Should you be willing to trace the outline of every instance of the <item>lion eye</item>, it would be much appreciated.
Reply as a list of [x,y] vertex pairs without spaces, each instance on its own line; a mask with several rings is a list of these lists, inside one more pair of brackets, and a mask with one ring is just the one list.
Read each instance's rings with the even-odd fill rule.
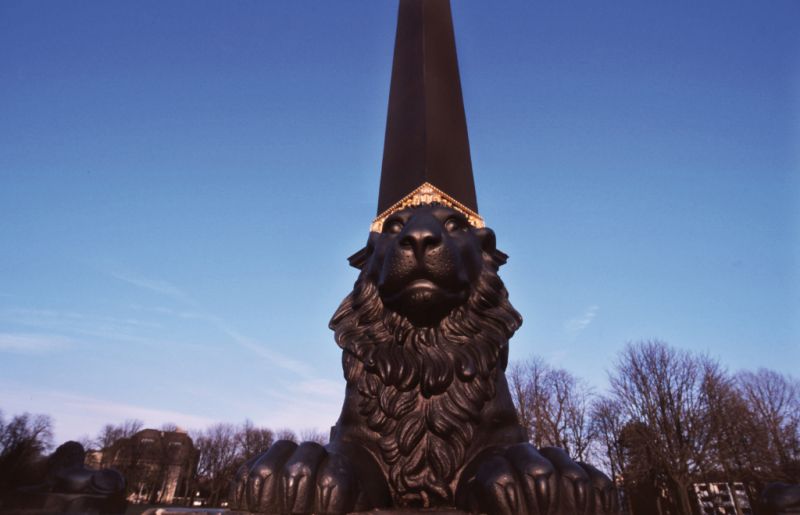
[[384,232],[389,233],[396,234],[401,232],[403,228],[403,223],[398,220],[390,220],[385,223],[384,228]]
[[455,218],[451,218],[446,221],[444,225],[445,229],[449,232],[454,232],[459,230],[463,228],[463,225],[461,221]]

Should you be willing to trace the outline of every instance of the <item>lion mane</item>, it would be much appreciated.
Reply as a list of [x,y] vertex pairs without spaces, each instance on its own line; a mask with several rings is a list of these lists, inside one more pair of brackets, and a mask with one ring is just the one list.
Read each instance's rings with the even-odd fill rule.
[[521,324],[522,318],[509,302],[507,292],[496,271],[506,258],[501,252],[483,253],[483,270],[473,285],[467,301],[454,309],[436,327],[417,327],[402,316],[384,306],[375,283],[364,270],[331,320],[337,344],[343,349],[343,367],[347,382],[356,386],[360,396],[358,411],[370,429],[376,432],[382,458],[389,467],[388,476],[395,502],[400,506],[434,506],[452,504],[454,483],[458,471],[463,467],[484,407],[495,395],[497,373],[504,373],[508,357],[508,341]]

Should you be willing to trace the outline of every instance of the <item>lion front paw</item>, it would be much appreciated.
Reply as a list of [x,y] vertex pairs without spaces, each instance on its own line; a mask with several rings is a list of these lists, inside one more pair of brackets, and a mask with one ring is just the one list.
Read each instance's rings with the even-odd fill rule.
[[474,512],[496,514],[563,515],[609,515],[618,513],[616,498],[612,482],[603,474],[593,467],[572,461],[562,449],[546,448],[539,452],[531,444],[518,444],[496,453],[490,454],[481,460],[462,484],[460,499],[463,508]]
[[275,514],[343,514],[352,511],[357,504],[359,491],[357,479],[346,457],[339,454],[329,453],[320,445],[313,442],[306,442],[300,445],[287,441],[278,441],[267,452],[248,462],[240,468],[232,486],[234,502],[238,508],[260,513]]

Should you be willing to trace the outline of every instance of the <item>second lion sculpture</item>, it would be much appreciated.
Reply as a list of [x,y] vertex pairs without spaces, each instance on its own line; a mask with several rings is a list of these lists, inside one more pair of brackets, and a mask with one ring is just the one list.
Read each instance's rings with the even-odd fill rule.
[[459,211],[433,204],[404,209],[386,219],[381,233],[371,233],[367,247],[351,258],[351,263],[362,270],[352,293],[345,299],[329,323],[343,352],[342,363],[347,384],[343,409],[329,444],[277,442],[265,453],[247,462],[239,471],[232,487],[236,505],[254,512],[281,514],[342,514],[379,508],[458,508],[472,513],[558,515],[604,515],[618,512],[613,485],[607,477],[589,465],[572,461],[563,450],[554,448],[534,449],[518,422],[505,377],[509,340],[522,323],[497,272],[508,256],[497,250],[493,231],[473,228]]

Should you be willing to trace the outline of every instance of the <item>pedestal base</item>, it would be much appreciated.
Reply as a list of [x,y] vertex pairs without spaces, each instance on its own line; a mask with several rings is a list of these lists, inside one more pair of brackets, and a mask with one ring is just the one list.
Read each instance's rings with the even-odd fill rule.
[[[253,515],[248,512],[234,511],[230,511],[223,509],[212,509],[170,508],[156,508],[144,512],[143,515]],[[372,511],[353,513],[348,515],[469,515],[468,513],[458,510],[453,510],[447,509],[441,510],[421,510],[383,509],[377,509]]]
[[38,493],[30,492],[9,492],[3,496],[0,510],[5,514],[32,515],[40,515],[58,513],[81,513],[124,514],[128,503],[124,499],[102,496],[75,494]]

